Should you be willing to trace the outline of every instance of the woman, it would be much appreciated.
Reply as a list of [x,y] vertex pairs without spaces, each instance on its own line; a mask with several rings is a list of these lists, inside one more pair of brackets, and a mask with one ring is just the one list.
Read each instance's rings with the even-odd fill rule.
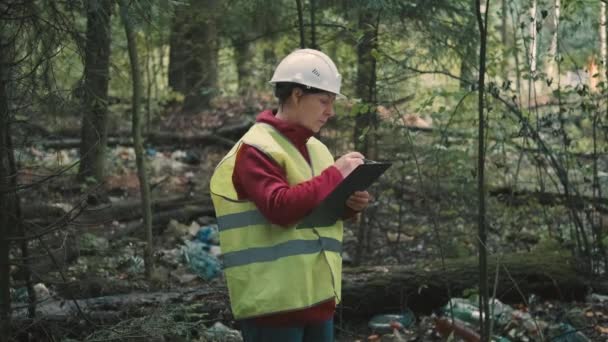
[[[310,48],[293,51],[277,65],[271,81],[280,106],[277,111],[266,110],[258,115],[256,122],[223,159],[218,165],[211,180],[211,193],[218,220],[225,273],[234,317],[239,320],[245,341],[333,341],[333,315],[341,293],[341,261],[342,219],[328,226],[308,227],[299,224],[342,180],[363,162],[364,156],[357,152],[350,152],[335,161],[326,147],[313,136],[335,115],[333,106],[336,96],[340,96],[341,77],[333,61],[322,52]],[[367,192],[356,192],[345,203],[347,209],[346,218],[367,207],[370,197]]]

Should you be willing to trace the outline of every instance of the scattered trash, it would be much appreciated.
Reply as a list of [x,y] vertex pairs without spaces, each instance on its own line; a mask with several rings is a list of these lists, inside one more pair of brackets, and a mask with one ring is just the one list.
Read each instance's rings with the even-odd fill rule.
[[168,158],[161,153],[157,153],[152,159],[150,159],[149,163],[154,175],[164,174],[168,174],[172,175],[176,174],[184,169],[187,165],[181,162],[171,158]]
[[604,295],[596,294],[597,293],[593,293],[588,296],[587,295],[586,301],[590,303],[603,303],[608,301],[608,296]]
[[206,330],[204,334],[206,338],[211,341],[234,342],[239,342],[243,341],[243,339],[240,332],[236,330],[229,328],[220,322],[216,322],[213,326]]
[[342,258],[343,264],[349,265],[353,264],[354,261],[350,255],[350,254],[345,251],[342,251]]
[[[526,308],[516,309],[494,298],[490,304],[494,325],[494,332],[504,336],[494,336],[492,341],[518,341],[547,340],[565,342],[586,342],[590,340],[572,325],[562,322],[552,324],[542,319],[533,316]],[[480,312],[477,304],[479,298],[475,297],[470,299],[458,298],[453,298],[442,309],[444,316],[436,319],[436,330],[444,336],[453,332],[466,341],[479,341],[479,336],[475,337],[478,328]],[[581,320],[583,316],[582,311],[575,312],[571,310],[566,317],[568,321]],[[585,326],[585,321],[580,321],[581,328]]]
[[[22,287],[15,289],[11,288],[9,292],[10,292],[11,300],[13,302],[25,303],[29,301],[29,297],[27,287]],[[37,302],[43,301],[50,298],[51,296],[50,290],[47,288],[45,284],[41,283],[36,283],[33,287],[36,297]]]
[[376,333],[383,334],[392,333],[394,329],[400,330],[409,327],[414,324],[415,320],[415,315],[408,309],[400,314],[386,314],[376,315],[372,317],[368,324],[369,328]]
[[143,258],[139,256],[129,256],[120,260],[117,267],[119,271],[128,273],[129,274],[137,274],[143,272],[145,266]]
[[135,159],[135,153],[133,148],[131,147],[118,147],[110,151],[123,160],[129,160],[134,161]]
[[11,288],[9,292],[10,292],[11,302],[19,302],[23,303],[28,301],[28,295],[27,288],[25,287],[21,287],[16,289]]
[[547,333],[547,337],[550,341],[555,342],[588,342],[590,341],[587,337],[572,326],[568,324],[564,323],[559,323],[561,324],[556,324],[549,327]]
[[182,242],[182,240],[187,239],[191,232],[191,227],[181,223],[174,219],[171,219],[167,226],[167,230],[166,228],[165,234],[169,237],[175,242]]
[[586,327],[587,323],[585,317],[585,313],[582,309],[578,308],[571,308],[565,315],[565,322],[570,324],[571,325],[576,329],[581,329]]
[[185,284],[189,283],[198,278],[198,275],[193,274],[185,271],[183,267],[181,267],[176,270],[170,272],[170,276],[177,280],[180,284]]
[[147,155],[152,157],[156,156],[157,152],[157,150],[155,148],[149,147],[150,148],[146,148],[146,153]]
[[[477,325],[481,314],[476,303],[477,303],[477,296],[471,299],[457,298],[453,298],[443,307],[443,312],[446,317],[450,317],[452,316],[469,324]],[[510,322],[513,309],[507,305],[501,302],[497,299],[493,299],[490,305],[490,312],[493,314],[495,322],[499,325],[505,325]]]
[[90,255],[102,253],[109,249],[109,242],[106,238],[97,236],[91,233],[85,233],[79,237],[79,249],[82,254],[88,254]]
[[202,227],[201,227],[196,234],[195,237],[198,241],[208,244],[218,245],[219,243],[219,233],[217,225],[210,225]]
[[187,156],[186,152],[181,150],[176,150],[171,153],[171,159],[177,160],[181,160]]
[[165,249],[161,250],[157,253],[158,259],[160,264],[164,265],[173,269],[177,268],[182,262],[182,252],[180,248],[175,248],[171,249]]
[[197,275],[206,280],[210,280],[219,275],[221,267],[217,258],[208,253],[209,247],[207,244],[195,240],[193,241],[185,241],[185,245],[182,249],[184,258],[190,269]]
[[436,329],[442,336],[447,337],[451,335],[457,336],[461,338],[467,342],[480,342],[480,335],[470,327],[469,328],[468,324],[456,318],[452,319],[445,317],[440,317],[435,319],[435,325]]

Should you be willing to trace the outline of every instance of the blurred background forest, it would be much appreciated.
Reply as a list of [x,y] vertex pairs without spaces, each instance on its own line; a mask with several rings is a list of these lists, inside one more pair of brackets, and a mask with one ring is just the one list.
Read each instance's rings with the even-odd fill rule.
[[[367,331],[347,324],[377,313],[412,309],[418,315],[428,315],[454,296],[473,293],[531,306],[529,295],[565,300],[581,300],[590,293],[605,290],[608,199],[604,195],[608,180],[607,0],[453,0],[156,0],[8,0],[0,2],[0,340],[109,340],[113,339],[214,340],[205,330],[216,322],[232,325],[220,271],[221,253],[214,235],[215,220],[208,193],[209,178],[214,166],[263,109],[276,107],[269,80],[276,65],[288,53],[303,46],[323,50],[338,64],[347,98],[336,102],[337,116],[319,134],[336,156],[355,149],[372,159],[393,161],[393,166],[371,190],[375,201],[360,218],[346,223],[344,262],[353,268],[345,275],[344,320],[340,311],[340,337],[346,341],[365,338]],[[590,328],[600,341],[608,331],[595,316],[576,329]],[[420,340],[438,338],[424,328],[412,335]]]

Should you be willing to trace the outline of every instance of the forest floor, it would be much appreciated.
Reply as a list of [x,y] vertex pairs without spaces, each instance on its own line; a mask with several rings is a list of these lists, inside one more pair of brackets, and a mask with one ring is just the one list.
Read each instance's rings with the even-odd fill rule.
[[[140,220],[111,219],[102,222],[70,223],[52,233],[48,241],[67,238],[78,246],[77,256],[70,259],[61,272],[53,271],[41,276],[37,290],[41,300],[68,300],[144,292],[170,292],[177,289],[221,286],[223,279],[215,261],[220,252],[214,227],[214,215],[195,213],[182,220],[173,218],[154,231],[154,252],[157,265],[151,281],[144,280],[141,235],[138,231],[128,234],[120,233]],[[131,147],[117,146],[108,149],[107,179],[102,187],[77,185],[74,168],[57,176],[58,169],[65,169],[77,161],[78,150],[74,149],[54,150],[33,147],[18,150],[17,157],[20,167],[20,182],[34,187],[21,193],[22,203],[46,203],[67,211],[85,202],[90,210],[139,198],[139,185],[135,168],[135,156]],[[608,341],[608,300],[599,294],[590,295],[588,301],[579,303],[548,301],[538,298],[527,298],[520,303],[510,305],[496,322],[495,334],[511,341],[537,341],[541,340],[564,341]],[[152,188],[152,197],[158,199],[180,196],[191,197],[208,197],[208,182],[213,169],[227,150],[225,146],[146,146],[146,157]],[[152,334],[150,324],[166,328],[159,341],[174,341],[239,340],[230,329],[236,327],[229,314],[213,317],[203,315],[186,319],[175,318],[180,306],[189,308],[194,303],[181,303],[148,315],[147,321],[135,317],[112,327],[73,327],[73,331],[63,330],[65,342],[68,337],[89,341],[115,338],[118,331],[126,334],[141,333]],[[342,321],[339,308],[336,320],[337,341],[432,341],[447,340],[439,334],[446,331],[436,325],[435,316],[410,316],[406,308],[401,312],[385,312],[404,315],[400,324],[379,332],[370,328],[371,317]],[[378,230],[371,237],[361,264],[370,265],[397,264],[436,256],[432,232],[389,232]],[[205,113],[187,118],[171,115],[165,116],[160,130],[185,134],[243,121],[243,113],[253,113],[262,108],[248,108],[232,103],[211,114]],[[457,331],[465,335],[475,330],[476,313],[473,302],[461,303]],[[344,258],[347,267],[356,255],[358,222],[347,222],[345,230]],[[23,307],[26,295],[23,287],[15,287],[13,297],[17,306]],[[421,215],[415,219],[421,226],[428,221],[428,217]],[[49,175],[56,175],[41,184],[36,183]],[[205,256],[201,258],[194,256],[202,251]],[[225,304],[228,298],[217,298]],[[45,255],[40,249],[35,253]],[[250,114],[245,119],[254,119]],[[464,337],[455,336],[456,341]]]

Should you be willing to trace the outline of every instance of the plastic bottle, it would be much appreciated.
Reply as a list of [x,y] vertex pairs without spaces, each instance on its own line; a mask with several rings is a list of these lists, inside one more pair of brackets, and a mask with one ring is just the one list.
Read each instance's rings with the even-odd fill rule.
[[410,310],[406,310],[401,314],[386,314],[376,315],[372,317],[368,324],[369,328],[374,332],[381,334],[393,333],[393,329],[399,330],[411,326],[415,321],[415,316]]

